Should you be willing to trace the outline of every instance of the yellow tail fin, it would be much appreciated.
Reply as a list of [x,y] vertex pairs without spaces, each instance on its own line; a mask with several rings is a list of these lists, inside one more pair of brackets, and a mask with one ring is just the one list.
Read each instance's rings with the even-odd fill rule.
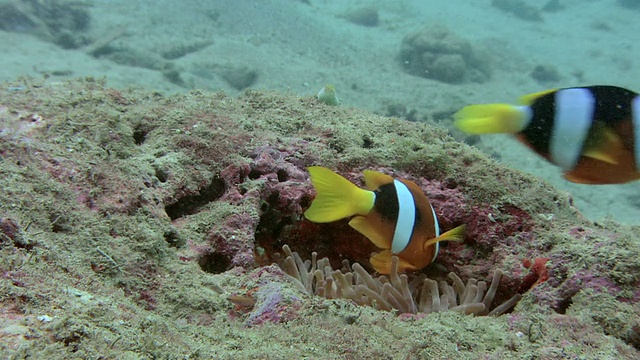
[[459,129],[464,132],[472,134],[506,133],[516,133],[521,131],[527,126],[530,119],[530,110],[527,106],[520,107],[507,104],[483,104],[479,105],[471,105],[465,107],[453,115],[455,120],[454,125]]
[[461,225],[444,233],[438,237],[427,241],[422,245],[425,249],[432,245],[439,242],[446,241],[464,241],[464,234],[466,230],[466,225]]
[[374,205],[375,199],[375,194],[371,191],[365,190],[358,187],[343,177],[327,168],[316,166],[308,168],[311,177],[311,181],[316,190],[317,194],[310,207],[304,213],[305,217],[311,221],[319,223],[324,223],[336,221],[345,218],[356,215],[365,215],[370,212]]

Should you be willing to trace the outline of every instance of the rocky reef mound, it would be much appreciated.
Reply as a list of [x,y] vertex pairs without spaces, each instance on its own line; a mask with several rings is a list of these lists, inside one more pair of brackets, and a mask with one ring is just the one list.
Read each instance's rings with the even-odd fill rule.
[[[169,97],[150,92],[113,90],[94,79],[49,85],[28,79],[2,85],[0,101],[0,313],[0,349],[9,356],[40,358],[404,358],[574,358],[640,358],[640,243],[638,229],[623,227],[613,222],[588,222],[573,208],[571,197],[530,176],[509,169],[451,137],[442,129],[347,108],[324,106],[313,97],[303,98],[250,90],[238,98],[198,91]],[[301,216],[314,197],[305,168],[311,165],[327,166],[360,184],[363,169],[372,169],[416,182],[427,193],[444,230],[466,223],[468,231],[464,242],[444,245],[435,264],[423,271],[430,279],[443,280],[452,272],[459,277],[454,283],[491,284],[495,305],[515,297],[521,300],[512,311],[496,317],[465,315],[454,311],[408,314],[360,305],[349,299],[330,299],[315,295],[276,265],[285,244],[306,259],[315,252],[329,268],[339,269],[345,260],[363,265],[356,271],[374,273],[367,262],[373,246],[344,222],[313,224]],[[409,274],[401,280],[410,283],[419,274]]]

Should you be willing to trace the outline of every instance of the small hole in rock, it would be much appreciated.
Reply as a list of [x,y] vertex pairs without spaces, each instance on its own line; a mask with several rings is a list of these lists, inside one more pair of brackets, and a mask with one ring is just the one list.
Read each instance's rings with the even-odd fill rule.
[[229,259],[225,256],[219,253],[208,253],[203,255],[198,259],[198,263],[201,269],[205,272],[213,274],[218,274],[228,270],[231,263]]
[[372,148],[373,146],[373,141],[368,137],[370,136],[364,136],[363,139],[363,148],[368,149]]
[[300,200],[300,205],[302,209],[306,209],[311,206],[312,198],[309,196],[303,196]]
[[158,168],[156,168],[155,171],[155,175],[158,180],[163,183],[165,183],[168,179],[168,173],[162,169]]
[[181,198],[176,202],[165,207],[165,210],[170,219],[174,220],[183,216],[197,213],[201,207],[220,198],[225,193],[225,185],[224,180],[216,177],[211,182],[209,186],[200,190],[198,194],[188,195]]
[[279,182],[283,182],[287,181],[289,177],[288,173],[283,169],[279,169],[281,170],[277,170],[277,174],[278,180]]
[[262,174],[259,172],[255,170],[251,170],[248,175],[249,179],[254,180],[258,179]]
[[179,247],[185,244],[185,240],[181,238],[181,237],[178,232],[174,229],[170,229],[164,232],[164,238],[170,247]]
[[567,309],[572,305],[572,297],[568,297],[568,298],[561,301],[555,309],[557,313],[561,314],[565,314]]
[[459,186],[458,185],[457,181],[453,180],[454,179],[450,179],[444,182],[444,186],[448,189],[455,189]]
[[71,226],[70,226],[68,218],[67,218],[61,214],[54,213],[56,214],[50,214],[51,228],[52,232],[57,233],[69,233],[71,230]]
[[147,131],[145,131],[141,129],[136,129],[133,133],[133,138],[136,145],[141,145],[145,142],[147,134]]

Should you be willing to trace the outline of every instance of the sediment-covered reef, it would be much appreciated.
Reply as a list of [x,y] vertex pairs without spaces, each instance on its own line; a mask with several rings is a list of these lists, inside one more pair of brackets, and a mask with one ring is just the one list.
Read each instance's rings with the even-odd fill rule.
[[[28,79],[2,85],[0,101],[0,301],[0,349],[10,356],[40,358],[402,358],[613,358],[640,358],[640,242],[638,230],[611,222],[586,221],[572,205],[572,198],[538,179],[509,169],[450,137],[445,130],[347,108],[326,106],[313,97],[304,98],[251,90],[234,99],[219,93],[198,92],[166,97],[158,93],[109,89],[96,79],[50,84]],[[327,299],[306,290],[281,269],[284,244],[300,255],[300,264],[314,252],[330,269],[340,269],[346,259],[361,273],[374,273],[367,261],[374,246],[343,222],[315,225],[301,216],[314,197],[305,168],[311,165],[331,167],[355,183],[362,183],[362,169],[373,169],[417,183],[429,197],[444,231],[466,223],[466,241],[442,246],[436,263],[423,271],[429,279],[445,280],[452,271],[466,285],[471,278],[489,285],[498,271],[494,304],[522,297],[513,310],[497,317],[465,315],[455,311],[407,314],[359,305],[352,299]],[[408,273],[408,282],[419,275]]]

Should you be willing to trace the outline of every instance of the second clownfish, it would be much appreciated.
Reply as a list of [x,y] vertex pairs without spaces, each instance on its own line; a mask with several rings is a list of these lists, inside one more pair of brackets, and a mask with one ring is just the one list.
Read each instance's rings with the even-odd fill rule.
[[613,184],[624,183],[640,179],[640,95],[633,91],[618,87],[597,85],[585,87],[554,89],[528,95],[521,98],[521,105],[497,104],[472,105],[465,107],[455,114],[455,125],[462,131],[472,134],[503,133],[512,133],[522,142],[549,161],[561,167],[564,171],[564,177],[569,181],[584,184]]
[[371,256],[370,261],[375,270],[382,274],[389,274],[391,270],[391,255],[399,256],[398,271],[420,270],[435,260],[439,249],[439,241],[462,241],[465,227],[463,225],[441,234],[436,214],[423,191],[412,181],[394,179],[386,174],[369,170],[364,170],[364,177],[367,189],[362,189],[338,174],[324,167],[315,166],[308,169],[317,194],[311,205],[304,214],[311,222],[326,223],[346,218],[351,218],[349,225],[365,236],[382,251]]

